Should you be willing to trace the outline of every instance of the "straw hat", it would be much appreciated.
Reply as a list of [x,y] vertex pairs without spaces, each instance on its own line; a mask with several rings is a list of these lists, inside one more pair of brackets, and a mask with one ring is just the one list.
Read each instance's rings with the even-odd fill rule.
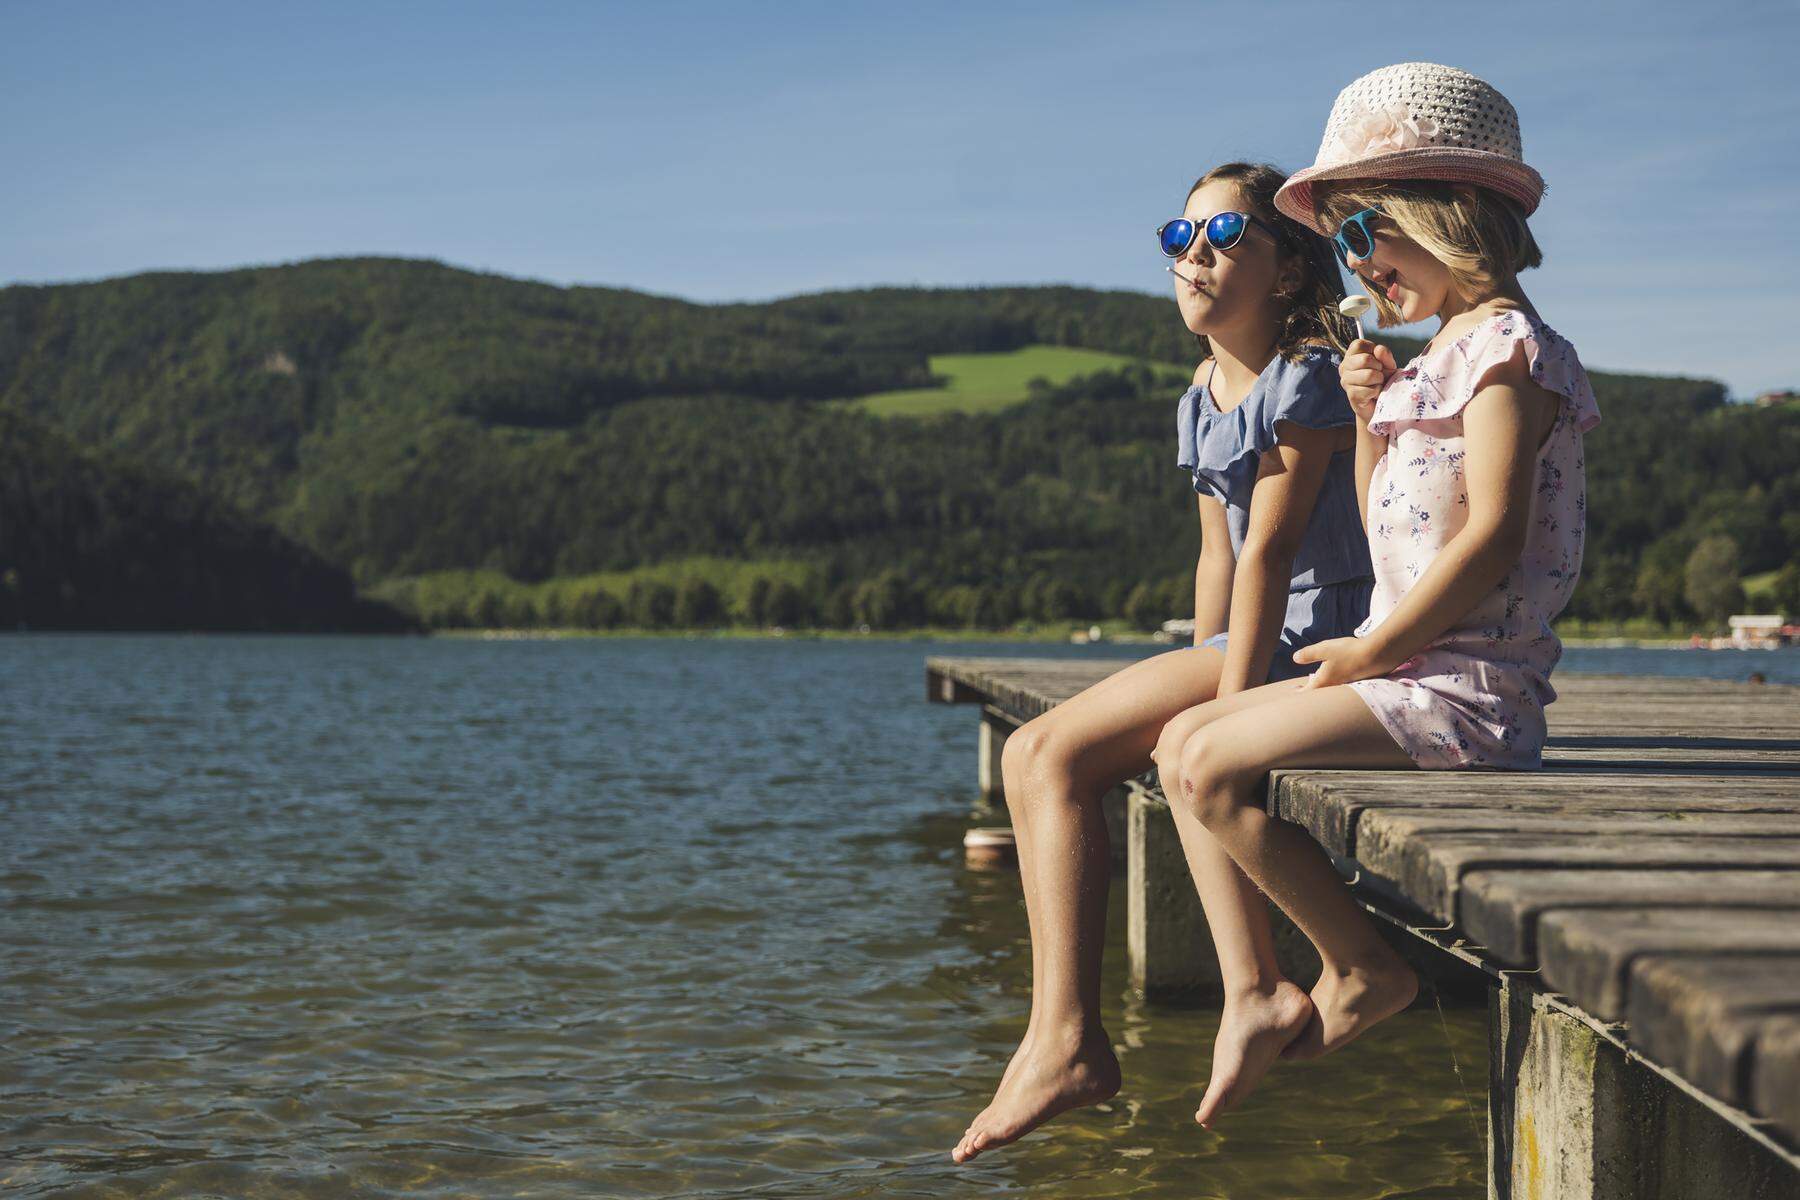
[[1545,187],[1541,174],[1523,162],[1517,111],[1496,88],[1468,72],[1432,63],[1405,63],[1379,69],[1352,82],[1335,100],[1315,164],[1295,173],[1274,197],[1278,210],[1320,233],[1329,233],[1316,222],[1311,185],[1320,180],[1357,179],[1441,180],[1483,186],[1518,201],[1528,214],[1536,209]]

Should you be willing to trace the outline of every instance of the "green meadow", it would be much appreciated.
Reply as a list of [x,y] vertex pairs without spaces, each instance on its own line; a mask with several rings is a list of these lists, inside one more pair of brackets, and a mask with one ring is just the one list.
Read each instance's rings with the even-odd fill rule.
[[1032,380],[1041,378],[1052,384],[1062,384],[1079,376],[1136,364],[1185,378],[1192,368],[1080,348],[1036,345],[1009,352],[939,355],[928,357],[931,374],[948,379],[943,387],[882,392],[843,402],[878,416],[917,417],[956,412],[972,413],[998,411],[1025,400]]

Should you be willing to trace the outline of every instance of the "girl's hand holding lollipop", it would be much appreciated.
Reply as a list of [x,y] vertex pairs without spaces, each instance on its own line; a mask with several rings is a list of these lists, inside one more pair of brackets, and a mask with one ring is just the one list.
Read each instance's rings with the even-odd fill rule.
[[1340,381],[1358,419],[1366,426],[1373,414],[1376,400],[1388,377],[1398,368],[1389,347],[1371,342],[1365,337],[1361,317],[1372,307],[1373,301],[1365,295],[1352,295],[1339,302],[1339,311],[1356,322],[1357,340],[1348,348],[1340,367]]

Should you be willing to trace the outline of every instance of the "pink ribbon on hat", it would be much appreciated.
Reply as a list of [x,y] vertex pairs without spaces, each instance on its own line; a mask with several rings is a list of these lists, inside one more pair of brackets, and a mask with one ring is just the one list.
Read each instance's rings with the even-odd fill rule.
[[1371,108],[1361,103],[1347,114],[1346,123],[1328,156],[1322,156],[1319,166],[1332,165],[1362,159],[1378,154],[1417,148],[1427,144],[1439,132],[1436,122],[1428,117],[1414,118],[1404,103],[1394,102],[1380,108]]

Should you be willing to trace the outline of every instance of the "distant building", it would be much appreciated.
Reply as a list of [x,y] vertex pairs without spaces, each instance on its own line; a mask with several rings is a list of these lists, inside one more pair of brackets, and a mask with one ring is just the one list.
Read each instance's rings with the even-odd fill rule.
[[1784,616],[1777,614],[1747,614],[1730,616],[1729,621],[1731,632],[1731,645],[1741,648],[1768,648],[1784,646],[1792,639],[1791,627],[1786,625]]
[[1757,396],[1754,402],[1757,407],[1771,407],[1800,401],[1800,393],[1793,390],[1779,390],[1766,392]]

